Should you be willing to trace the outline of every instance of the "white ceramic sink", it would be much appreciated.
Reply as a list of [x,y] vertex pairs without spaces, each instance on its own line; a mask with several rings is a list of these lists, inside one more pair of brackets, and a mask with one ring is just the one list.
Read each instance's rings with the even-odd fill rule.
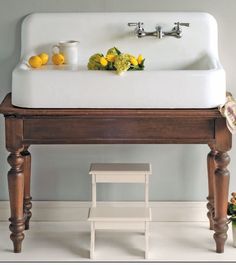
[[[225,73],[219,61],[218,52],[217,25],[213,17],[204,13],[191,13],[74,13],[34,14],[27,17],[24,21],[22,28],[22,50],[20,62],[13,71],[12,90],[12,96],[13,104],[20,107],[37,108],[212,108],[224,103],[226,90]],[[141,53],[146,58],[144,71],[136,71],[127,72],[121,76],[109,71],[87,71],[87,61],[91,54],[98,52],[105,52],[109,48],[114,46],[123,51],[137,55]],[[24,62],[29,56],[44,51],[49,52],[52,45],[63,39],[74,39],[80,41],[80,62],[78,67],[58,66],[48,65],[39,69],[30,69]],[[179,39],[168,37],[161,39],[150,37],[140,39],[136,38],[132,29],[128,27],[127,22],[144,21],[146,31],[151,31],[157,25],[161,25],[166,30],[171,30],[175,21],[191,23],[189,28],[183,28],[183,37]]]

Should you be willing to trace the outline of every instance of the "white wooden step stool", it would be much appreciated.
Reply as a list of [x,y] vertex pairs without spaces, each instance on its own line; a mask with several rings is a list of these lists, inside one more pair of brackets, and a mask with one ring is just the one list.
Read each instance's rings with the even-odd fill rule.
[[[91,222],[91,234],[90,257],[92,259],[94,258],[95,240],[95,230],[134,230],[143,231],[145,234],[145,258],[148,258],[149,240],[149,223],[151,220],[151,210],[149,206],[149,177],[151,174],[151,165],[147,163],[129,164],[125,164],[111,163],[107,164],[97,163],[92,163],[90,169],[89,174],[92,174],[92,207],[90,208],[88,220]],[[96,191],[96,183],[141,183],[145,184],[145,198],[143,207],[127,207],[97,206]]]

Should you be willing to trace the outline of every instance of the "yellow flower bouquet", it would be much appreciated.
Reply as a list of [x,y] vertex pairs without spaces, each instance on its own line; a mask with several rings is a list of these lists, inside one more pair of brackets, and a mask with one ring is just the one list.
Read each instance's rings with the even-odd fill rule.
[[143,70],[144,68],[144,62],[145,60],[142,55],[140,55],[136,58],[135,56],[128,54],[121,53],[116,47],[113,47],[108,50],[105,57],[102,53],[97,53],[91,56],[89,59],[88,65],[87,65],[89,70],[115,70],[118,74],[122,74],[126,71],[133,70]]

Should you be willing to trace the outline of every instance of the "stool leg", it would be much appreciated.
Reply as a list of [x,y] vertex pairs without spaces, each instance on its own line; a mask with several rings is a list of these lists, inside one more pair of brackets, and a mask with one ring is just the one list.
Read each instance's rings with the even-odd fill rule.
[[145,259],[148,259],[149,249],[149,222],[145,222]]
[[91,222],[91,234],[90,249],[90,259],[93,259],[94,257],[95,241],[95,229],[94,222]]

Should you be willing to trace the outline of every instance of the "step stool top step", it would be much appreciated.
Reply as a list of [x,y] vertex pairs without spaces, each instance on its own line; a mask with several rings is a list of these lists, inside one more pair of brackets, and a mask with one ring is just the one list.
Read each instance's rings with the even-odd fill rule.
[[90,167],[89,175],[90,174],[146,174],[150,175],[151,173],[151,164],[147,163],[92,163]]
[[135,221],[151,221],[151,211],[150,207],[126,207],[99,206],[95,207],[91,207],[90,210],[88,220],[91,221],[126,221],[130,222]]

